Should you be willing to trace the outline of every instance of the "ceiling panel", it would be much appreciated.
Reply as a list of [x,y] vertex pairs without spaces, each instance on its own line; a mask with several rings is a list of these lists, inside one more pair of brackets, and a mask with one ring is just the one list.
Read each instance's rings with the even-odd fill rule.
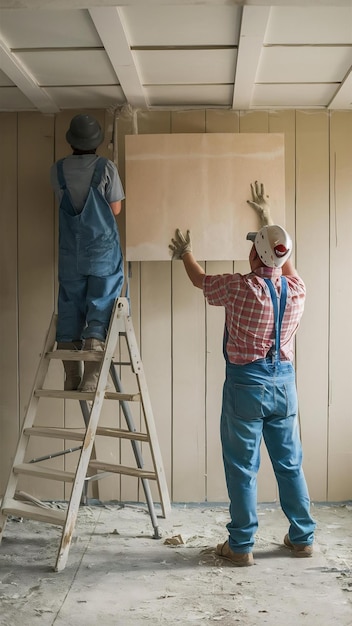
[[[288,84],[284,85],[280,84],[257,84],[254,89],[252,102],[252,106],[257,107],[265,107],[269,108],[282,107],[289,107],[294,108],[303,106],[318,107],[325,106],[332,98],[337,88],[337,84]],[[297,105],[293,105],[296,101]]]
[[2,71],[0,69],[0,86],[14,86],[14,84],[12,80]]
[[150,86],[146,88],[148,101],[150,106],[184,107],[190,106],[209,107],[216,106],[223,107],[227,107],[231,106],[233,89],[233,85],[183,85],[181,86],[171,85],[165,86]]
[[130,46],[153,46],[158,45],[169,46],[228,45],[234,45],[238,40],[242,10],[240,6],[208,6],[190,3],[191,6],[131,6],[122,8],[122,13],[130,38]]
[[346,46],[342,47],[312,47],[308,46],[298,47],[293,46],[287,47],[276,46],[263,48],[256,78],[256,83],[277,82],[287,83],[294,82],[300,83],[309,82],[316,83],[341,81],[350,67],[352,62],[352,48]]
[[15,11],[7,10],[2,10],[0,18],[0,30],[10,48],[81,47],[98,47],[102,45],[99,37],[90,18],[88,10],[57,11],[49,10],[32,10],[28,11],[19,9]]
[[[267,31],[264,43],[279,44],[352,44],[352,7],[322,7],[300,6],[298,7],[272,7]],[[332,6],[335,2],[331,0]]]
[[118,84],[116,75],[104,50],[46,50],[45,53],[38,51],[28,51],[15,54],[24,64],[28,68],[40,85],[45,86],[89,85]]
[[0,87],[0,95],[1,111],[10,111],[35,110],[36,108],[32,102],[15,86],[11,87]]
[[143,84],[183,84],[224,83],[233,83],[236,65],[235,61],[236,57],[233,50],[222,49],[202,50],[145,50],[135,53],[137,64],[140,69],[140,76]]
[[65,109],[70,108],[86,108],[88,101],[91,108],[110,108],[118,105],[123,106],[126,102],[122,89],[118,86],[83,86],[61,87],[47,87],[46,91],[59,108]]

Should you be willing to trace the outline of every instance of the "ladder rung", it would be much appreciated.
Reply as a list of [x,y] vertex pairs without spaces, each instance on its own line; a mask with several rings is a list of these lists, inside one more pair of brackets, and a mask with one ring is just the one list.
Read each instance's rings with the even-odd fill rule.
[[[66,399],[85,400],[89,400],[93,401],[95,396],[95,392],[70,391],[47,389],[36,389],[34,394],[36,397],[57,398]],[[131,394],[122,393],[116,392],[111,392],[105,391],[105,398],[110,400],[127,401],[140,401],[140,393],[138,392]]]
[[16,501],[17,500],[8,498],[3,503],[1,510],[2,514],[28,518],[31,519],[56,525],[63,526],[65,522],[67,513],[65,510],[50,510]]
[[105,399],[111,400],[128,401],[134,401],[136,402],[141,400],[140,392],[130,393],[111,392],[107,391],[105,393]]
[[120,465],[117,465],[97,460],[91,460],[89,463],[89,467],[92,469],[121,474],[126,475],[133,476],[150,480],[156,480],[157,478],[155,472],[137,468],[133,468]]
[[149,442],[149,436],[145,433],[135,431],[131,431],[124,429],[118,429],[103,427],[98,427],[96,433],[97,435],[111,437],[141,441],[145,442]]
[[105,352],[101,351],[92,351],[58,350],[54,350],[56,351],[47,352],[46,357],[50,359],[54,359],[72,361],[91,361],[98,362],[103,360]]
[[[28,436],[33,436],[55,438],[78,441],[83,441],[85,436],[85,432],[71,429],[48,427],[43,427],[35,426],[35,427],[23,429],[24,434]],[[145,433],[123,429],[118,429],[103,427],[98,427],[96,433],[97,435],[111,437],[149,442],[149,436]]]
[[41,465],[33,463],[23,463],[13,467],[13,471],[15,474],[28,475],[60,481],[67,482],[73,482],[75,478],[75,473],[65,471],[54,468],[45,467]]
[[83,441],[85,436],[85,432],[80,431],[71,429],[60,428],[40,427],[36,426],[31,428],[25,428],[23,432],[27,436],[37,436],[42,437],[55,438],[78,441]]

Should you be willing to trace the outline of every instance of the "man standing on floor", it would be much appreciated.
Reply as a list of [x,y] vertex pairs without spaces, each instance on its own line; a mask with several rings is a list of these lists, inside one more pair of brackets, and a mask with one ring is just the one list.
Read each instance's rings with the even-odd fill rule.
[[[59,203],[59,277],[58,320],[56,337],[58,349],[67,350],[81,349],[90,350],[103,350],[114,302],[120,296],[124,281],[123,260],[118,230],[115,217],[120,213],[124,193],[116,166],[113,162],[96,154],[96,150],[105,137],[96,118],[86,114],[80,114],[73,117],[65,137],[72,149],[72,154],[56,162],[51,169],[51,181]],[[100,367],[100,362],[86,362],[82,381],[82,363],[77,361],[64,361],[65,377],[64,390],[95,391]]]
[[253,242],[249,257],[251,272],[244,275],[239,274],[207,275],[192,254],[189,230],[185,237],[178,229],[170,245],[174,259],[182,259],[186,271],[193,285],[202,289],[208,304],[225,307],[224,355],[226,363],[226,378],[224,383],[221,419],[221,438],[225,473],[230,503],[230,521],[227,526],[229,539],[216,547],[216,554],[237,566],[253,565],[253,547],[258,526],[257,507],[257,474],[260,463],[260,445],[263,436],[272,464],[278,485],[281,507],[289,522],[289,529],[284,538],[284,544],[297,557],[312,557],[315,523],[310,514],[310,500],[302,466],[302,451],[297,417],[298,407],[293,360],[293,341],[304,309],[305,286],[290,260],[292,240],[283,228],[272,223],[270,208],[265,199],[264,187],[256,182],[251,188],[252,200],[247,202],[261,217],[262,227],[258,233],[248,233],[247,238]]

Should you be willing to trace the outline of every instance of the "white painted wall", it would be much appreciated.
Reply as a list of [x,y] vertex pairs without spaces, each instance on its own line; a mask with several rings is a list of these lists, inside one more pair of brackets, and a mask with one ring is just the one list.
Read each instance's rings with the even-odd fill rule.
[[[306,309],[297,337],[296,360],[305,471],[313,501],[340,501],[352,498],[352,423],[349,406],[349,357],[352,339],[348,331],[351,305],[350,280],[352,169],[352,113],[345,111],[300,110],[244,112],[209,110],[171,112],[138,112],[138,133],[264,132],[285,134],[286,224],[296,243],[296,263],[308,289]],[[221,349],[223,314],[221,309],[206,306],[201,292],[190,285],[180,263],[160,262],[132,262],[130,284],[133,320],[146,373],[171,495],[174,501],[227,501],[219,439],[219,420],[224,366]],[[0,297],[0,392],[0,493],[3,492],[47,327],[56,304],[57,287],[56,270],[57,213],[49,181],[49,169],[54,160],[69,153],[64,135],[74,111],[66,111],[53,117],[35,113],[0,113],[0,227],[2,235]],[[38,419],[43,423],[71,426],[81,423],[81,415],[73,401],[41,400]],[[128,477],[112,477],[99,483],[99,497],[103,499],[139,500],[143,498],[136,479]],[[277,500],[276,485],[267,455],[264,449],[259,477],[259,501]],[[117,123],[119,172],[124,181],[124,136],[133,132],[132,119],[122,115]],[[123,442],[112,450],[99,450],[99,455],[127,464],[132,458],[129,442]],[[68,496],[59,484],[46,484],[38,480],[35,484],[35,495],[49,499]],[[247,263],[210,261],[205,264],[208,272],[247,271]],[[108,149],[113,123],[111,115],[103,111],[94,111],[106,129],[106,139],[99,153],[111,158],[112,152]],[[48,453],[49,443],[42,440],[28,452],[30,457]],[[60,363],[50,373],[50,383],[62,384],[63,377]],[[111,425],[116,418],[106,410],[103,419]],[[125,218],[122,214],[119,227],[124,241]],[[56,464],[72,466],[73,461],[59,459]]]

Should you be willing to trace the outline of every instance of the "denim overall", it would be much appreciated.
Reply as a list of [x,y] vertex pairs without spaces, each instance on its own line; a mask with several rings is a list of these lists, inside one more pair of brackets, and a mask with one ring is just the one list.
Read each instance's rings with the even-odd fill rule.
[[97,188],[101,180],[107,159],[99,158],[92,179],[86,202],[81,212],[75,210],[66,183],[63,171],[63,159],[57,162],[58,181],[63,194],[59,209],[59,281],[57,341],[73,341],[90,337],[104,341],[106,336],[115,299],[120,295],[124,281],[123,260],[116,221],[109,204]]
[[225,474],[230,502],[229,545],[234,552],[241,553],[251,552],[258,526],[257,509],[257,474],[260,463],[260,445],[263,436],[278,484],[280,502],[282,509],[290,523],[289,530],[289,537],[292,543],[309,545],[313,542],[315,523],[310,515],[310,500],[302,468],[302,451],[297,416],[297,397],[294,368],[290,361],[280,361],[280,344],[281,324],[286,304],[287,282],[283,276],[279,310],[277,293],[270,279],[265,279],[269,289],[274,308],[275,330],[275,343],[268,356],[245,365],[230,364],[225,349],[226,367],[226,377],[223,390],[223,398],[221,420],[221,436]]

